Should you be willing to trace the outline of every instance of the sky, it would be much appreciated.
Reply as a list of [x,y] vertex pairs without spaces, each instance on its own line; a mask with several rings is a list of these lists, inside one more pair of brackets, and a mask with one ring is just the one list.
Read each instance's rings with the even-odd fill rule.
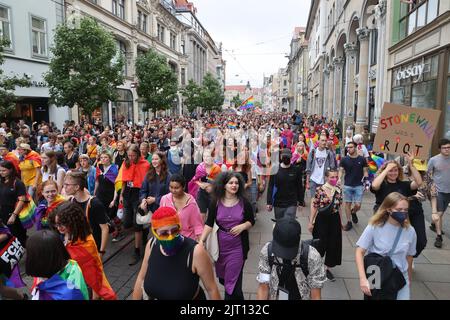
[[226,61],[226,85],[246,85],[248,80],[253,87],[262,87],[263,77],[277,72],[279,68],[286,67],[288,60],[285,56],[290,53],[290,44],[295,27],[305,27],[307,22],[311,0],[224,0],[191,0],[197,8],[197,17],[216,43],[223,43],[223,57]]

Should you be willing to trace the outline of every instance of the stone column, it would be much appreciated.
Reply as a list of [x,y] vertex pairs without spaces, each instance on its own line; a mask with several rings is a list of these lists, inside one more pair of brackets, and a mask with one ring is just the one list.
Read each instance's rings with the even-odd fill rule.
[[360,65],[359,70],[358,100],[357,116],[356,125],[356,133],[361,133],[363,128],[367,121],[366,113],[367,107],[368,67],[369,45],[369,29],[365,27],[363,28],[359,28],[356,30],[358,38],[360,42],[360,57],[359,61]]
[[375,6],[375,15],[378,32],[378,39],[377,62],[377,79],[375,91],[375,111],[374,118],[372,126],[372,132],[376,133],[378,125],[382,107],[384,103],[384,94],[385,90],[391,90],[387,86],[387,81],[384,81],[385,76],[386,72],[385,64],[386,48],[386,16],[387,0],[379,0],[379,4]]
[[333,116],[336,120],[338,118],[338,114],[339,112],[339,117],[341,117],[340,111],[341,109],[342,85],[342,75],[344,62],[344,58],[342,57],[335,57],[333,60],[333,65],[335,70],[334,75],[334,97],[333,112]]
[[355,74],[355,61],[357,49],[356,45],[352,43],[346,43],[344,46],[346,57],[346,68],[347,76],[345,96],[345,103],[344,107],[345,113],[345,117],[353,124],[353,115],[355,111],[354,108],[354,96],[355,86],[353,81]]
[[328,97],[327,102],[328,100],[327,111],[328,115],[329,119],[330,119],[334,118],[334,114],[333,107],[335,105],[334,96],[335,79],[334,76],[334,66],[330,63],[327,67],[329,71],[329,75],[328,80],[329,78],[328,85]]
[[331,81],[330,74],[330,70],[329,70],[327,65],[325,65],[323,71],[324,76],[323,87],[323,93],[322,91],[323,99],[323,104],[322,106],[323,108],[322,112],[328,119],[332,116],[328,113],[330,101],[328,99],[329,84]]

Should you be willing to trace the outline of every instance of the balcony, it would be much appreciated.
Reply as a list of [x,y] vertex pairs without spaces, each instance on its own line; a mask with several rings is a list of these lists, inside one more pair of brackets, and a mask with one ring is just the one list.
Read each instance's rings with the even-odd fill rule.
[[165,8],[172,14],[174,14],[176,13],[176,9],[174,4],[172,0],[160,0],[160,4]]

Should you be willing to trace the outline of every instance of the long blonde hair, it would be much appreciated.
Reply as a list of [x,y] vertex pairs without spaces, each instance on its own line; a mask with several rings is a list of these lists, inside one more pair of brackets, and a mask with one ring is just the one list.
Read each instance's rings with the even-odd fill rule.
[[[369,221],[369,224],[375,226],[380,226],[384,225],[387,221],[390,215],[388,210],[394,207],[398,202],[403,200],[408,202],[408,198],[397,192],[393,192],[386,196],[383,202],[377,211],[372,217]],[[410,226],[409,215],[402,227],[406,228]]]

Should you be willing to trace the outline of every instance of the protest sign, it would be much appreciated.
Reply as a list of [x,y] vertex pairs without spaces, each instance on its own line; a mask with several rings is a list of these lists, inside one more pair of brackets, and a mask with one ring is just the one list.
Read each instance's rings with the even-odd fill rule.
[[393,104],[389,103],[385,103],[382,110],[373,148],[376,151],[394,155],[404,155],[410,152],[418,159],[428,160],[433,137],[436,131],[441,111],[432,109],[423,109]]

